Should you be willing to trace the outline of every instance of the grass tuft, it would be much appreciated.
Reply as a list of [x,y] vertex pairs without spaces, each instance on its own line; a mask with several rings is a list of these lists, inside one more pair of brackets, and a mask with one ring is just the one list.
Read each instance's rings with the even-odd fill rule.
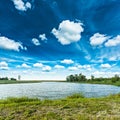
[[72,95],[67,97],[68,99],[72,99],[81,98],[85,98],[83,94],[81,92],[80,94],[76,93],[78,94],[74,94]]

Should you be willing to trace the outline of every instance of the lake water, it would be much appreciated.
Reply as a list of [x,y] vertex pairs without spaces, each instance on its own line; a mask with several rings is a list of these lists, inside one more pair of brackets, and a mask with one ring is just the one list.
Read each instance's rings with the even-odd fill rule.
[[74,83],[56,82],[43,82],[39,83],[33,83],[15,84],[1,84],[0,87],[0,99],[6,98],[9,97],[19,97],[26,96],[31,98],[32,97],[42,99],[53,99],[64,98],[73,94],[77,93],[81,93],[86,97],[99,97],[106,96],[112,94],[120,93],[120,87],[110,85],[106,85],[90,84],[84,84]]

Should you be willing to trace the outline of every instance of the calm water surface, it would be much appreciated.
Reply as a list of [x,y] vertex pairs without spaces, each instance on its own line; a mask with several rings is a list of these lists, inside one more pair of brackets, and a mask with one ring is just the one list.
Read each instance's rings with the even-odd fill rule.
[[63,98],[70,95],[77,93],[81,93],[86,97],[99,97],[106,96],[112,94],[120,93],[120,87],[110,85],[106,85],[90,84],[84,84],[74,83],[56,82],[42,82],[40,83],[35,83],[17,84],[1,84],[0,87],[0,99],[1,99],[9,97],[20,97],[25,96],[34,98],[45,99],[54,99]]

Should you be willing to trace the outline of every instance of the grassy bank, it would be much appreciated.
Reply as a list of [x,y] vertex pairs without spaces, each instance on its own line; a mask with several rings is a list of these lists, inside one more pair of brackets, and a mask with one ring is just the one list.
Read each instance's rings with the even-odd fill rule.
[[120,118],[120,94],[116,95],[112,95],[104,98],[85,98],[81,95],[75,95],[65,98],[67,99],[55,100],[44,100],[42,101],[37,99],[21,98],[9,98],[6,100],[0,100],[0,120],[119,120]]
[[21,81],[23,80],[19,81],[9,80],[0,80],[0,84],[9,84],[22,83],[37,83],[42,81],[33,80],[35,81],[30,80],[32,81],[28,80],[30,81]]
[[103,81],[105,80],[101,81],[103,80],[99,81],[94,81],[96,80],[92,81],[88,80],[88,81],[74,82],[77,83],[82,83],[95,84],[100,84],[111,85],[120,86],[120,81],[112,82],[111,80],[107,80]]
[[120,80],[115,82],[113,82],[109,80],[107,81],[108,80],[104,81],[93,81],[89,83],[94,84],[104,84],[111,85],[120,86]]

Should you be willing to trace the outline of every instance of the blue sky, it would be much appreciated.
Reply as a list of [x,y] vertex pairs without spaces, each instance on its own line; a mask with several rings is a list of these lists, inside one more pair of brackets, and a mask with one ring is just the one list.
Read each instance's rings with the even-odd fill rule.
[[120,1],[118,0],[79,0],[15,0],[1,0],[0,3],[0,76],[3,77],[5,76],[18,78],[16,77],[21,74],[21,79],[28,80],[26,79],[37,80],[61,80],[65,79],[67,75],[78,73],[82,73],[89,77],[93,75],[97,77],[110,77],[116,74],[120,75],[120,36]]

